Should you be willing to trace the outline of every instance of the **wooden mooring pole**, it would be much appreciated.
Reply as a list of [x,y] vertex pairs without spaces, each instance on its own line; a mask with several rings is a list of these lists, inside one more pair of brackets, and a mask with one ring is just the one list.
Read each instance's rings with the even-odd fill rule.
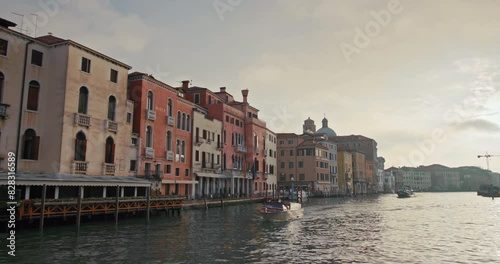
[[146,187],[147,204],[146,207],[146,214],[147,224],[151,223],[150,222],[150,187]]
[[83,187],[81,186],[79,186],[78,189],[78,196],[77,203],[78,201],[77,210],[77,220],[76,218],[77,224],[77,234],[79,234],[80,230],[81,217],[82,199],[82,191]]
[[116,205],[115,212],[115,224],[117,227],[118,222],[119,210],[119,193],[120,187],[118,186],[116,186],[116,203],[115,207]]
[[46,191],[47,187],[45,183],[42,188],[42,197],[40,213],[40,231],[43,231],[44,220],[45,214],[45,207],[46,195]]

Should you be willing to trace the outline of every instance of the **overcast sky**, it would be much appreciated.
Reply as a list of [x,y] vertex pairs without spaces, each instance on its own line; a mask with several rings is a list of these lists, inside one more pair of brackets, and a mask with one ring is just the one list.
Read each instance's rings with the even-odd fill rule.
[[[477,158],[478,153],[500,154],[500,1],[410,1],[331,1],[266,0],[132,1],[62,0],[16,1],[0,0],[0,16],[19,24],[22,18],[10,12],[25,14],[24,27],[32,36],[33,13],[38,14],[38,36],[52,32],[55,36],[76,41],[131,65],[133,70],[146,72],[175,87],[184,79],[192,80],[192,84],[217,90],[223,85],[240,101],[242,89],[249,88],[249,102],[261,110],[260,115],[275,132],[302,132],[303,120],[312,117],[319,129],[324,114],[338,135],[362,134],[378,141],[378,155],[386,158],[386,167],[440,163],[449,166],[469,165],[486,167],[486,160]],[[500,171],[500,157],[491,158],[490,169]]]

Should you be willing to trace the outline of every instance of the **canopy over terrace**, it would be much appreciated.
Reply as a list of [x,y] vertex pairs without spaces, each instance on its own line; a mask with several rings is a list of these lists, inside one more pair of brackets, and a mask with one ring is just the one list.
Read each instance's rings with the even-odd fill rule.
[[[133,177],[115,176],[99,176],[85,175],[63,174],[15,174],[15,183],[16,189],[20,189],[24,199],[37,198],[42,197],[42,186],[47,187],[47,197],[54,198],[62,198],[77,197],[78,187],[84,187],[84,193],[81,197],[112,197],[118,194],[122,197],[129,196],[145,195],[146,189],[151,187],[151,182],[147,180]],[[8,185],[8,174],[0,174],[0,186]],[[140,193],[138,193],[138,188],[141,188]]]

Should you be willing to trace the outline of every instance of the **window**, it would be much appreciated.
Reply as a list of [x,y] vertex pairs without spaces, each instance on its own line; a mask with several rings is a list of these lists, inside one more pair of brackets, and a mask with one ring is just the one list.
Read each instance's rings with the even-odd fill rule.
[[280,164],[280,168],[284,169],[285,167],[285,162],[281,162]]
[[147,109],[150,110],[154,110],[154,96],[152,91],[148,91],[147,102]]
[[130,123],[128,124],[132,123],[132,113],[128,112],[127,113],[127,123]]
[[290,152],[290,156],[293,156],[294,155],[294,151],[292,150],[288,151]]
[[171,165],[166,165],[165,168],[166,166],[165,171],[167,174],[171,174]]
[[299,174],[299,181],[305,181],[305,174]]
[[178,111],[177,114],[177,128],[180,129],[181,127],[181,112]]
[[8,42],[7,40],[1,39],[0,40],[0,55],[5,56],[7,56]]
[[199,162],[199,152],[197,149],[195,152],[195,161],[198,162]]
[[36,137],[36,132],[32,129],[27,129],[24,134],[23,139],[23,159],[32,160],[38,160],[39,141],[40,141],[39,137],[37,135]]
[[305,167],[304,166],[304,165],[303,161],[299,161],[298,163],[298,167],[301,168]]
[[83,114],[87,114],[88,104],[88,89],[85,87],[81,87],[79,93],[79,94],[78,113]]
[[288,140],[288,144],[293,144],[293,140]]
[[90,73],[91,69],[91,60],[88,59],[84,57],[82,57],[81,70],[81,71],[85,72]]
[[167,131],[167,151],[171,151],[172,149],[172,133],[171,131]]
[[110,72],[110,81],[114,83],[117,83],[118,79],[118,71],[111,69]]
[[132,139],[131,137],[131,145],[133,146],[137,146],[137,138],[133,137]]
[[289,168],[294,168],[294,163],[293,162],[289,162]]
[[240,123],[239,120],[236,120],[236,124],[238,127]]
[[86,144],[87,142],[85,134],[83,132],[79,132],[76,136],[75,147],[74,161],[85,161],[86,159]]
[[280,152],[281,157],[282,156],[285,156],[285,150],[282,149]]
[[180,176],[180,168],[175,168],[175,176]]
[[169,116],[173,116],[173,106],[172,99],[169,98],[167,104],[167,115]]
[[35,50],[32,50],[31,59],[31,64],[34,65],[41,67],[42,67],[43,59],[43,53],[39,51]]
[[226,122],[229,122],[229,116],[226,116]]
[[188,177],[189,177],[189,169],[185,169],[185,176]]
[[110,96],[108,100],[108,119],[112,121],[115,121],[115,117],[116,103],[116,98],[114,96]]
[[105,156],[105,163],[114,164],[114,159],[115,147],[114,140],[110,137],[108,137],[106,141]]
[[248,113],[248,117],[251,118],[252,116],[252,115],[249,111]]
[[38,82],[34,81],[31,81],[29,84],[28,95],[27,108],[28,110],[37,111],[38,109],[38,103],[40,86]]
[[152,139],[153,133],[152,135],[153,130],[152,132],[152,128],[151,126],[147,126],[146,131],[146,147],[152,147]]
[[0,102],[2,102],[3,98],[3,90],[4,82],[5,78],[2,72],[0,72]]
[[129,171],[135,171],[136,169],[136,160],[130,160],[130,166]]
[[186,129],[189,133],[190,129],[190,124],[191,122],[190,115],[187,115],[186,125]]
[[184,113],[182,113],[182,124],[181,126],[182,130],[186,130],[186,114]]
[[194,102],[195,104],[199,104],[200,102],[200,94],[195,94],[194,97]]
[[212,104],[212,98],[209,94],[208,99],[208,104]]

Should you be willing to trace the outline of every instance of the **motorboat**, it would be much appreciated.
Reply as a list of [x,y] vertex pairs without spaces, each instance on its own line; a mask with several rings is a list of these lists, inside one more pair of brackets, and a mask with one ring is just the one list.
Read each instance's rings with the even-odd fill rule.
[[294,202],[288,201],[284,201],[280,200],[274,201],[270,201],[264,202],[260,211],[262,217],[266,220],[285,221],[293,219],[298,218],[303,215],[303,211],[301,203]]
[[398,198],[409,198],[414,195],[412,188],[408,186],[406,186],[398,191],[397,192]]

